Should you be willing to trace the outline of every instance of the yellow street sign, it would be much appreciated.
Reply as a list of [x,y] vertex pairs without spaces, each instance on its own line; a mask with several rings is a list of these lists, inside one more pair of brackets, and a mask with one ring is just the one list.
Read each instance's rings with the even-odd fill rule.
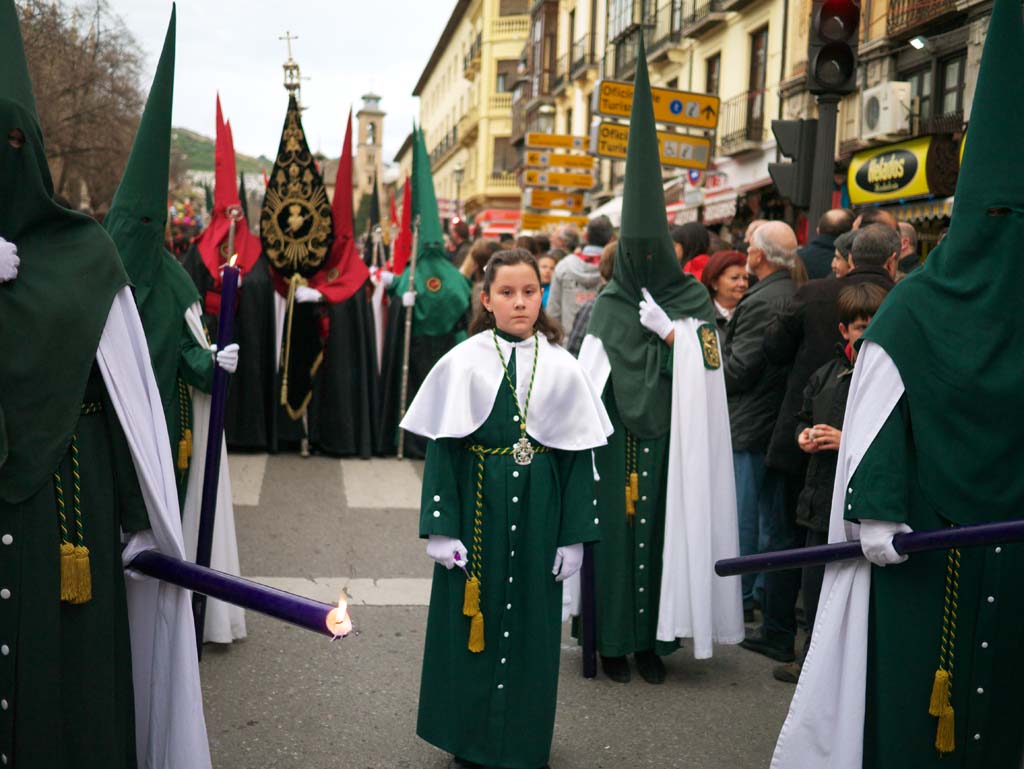
[[530,208],[567,210],[576,213],[582,213],[584,205],[584,199],[582,193],[573,193],[550,190],[527,188],[524,192],[524,206]]
[[[663,131],[658,131],[659,153],[662,165],[703,170],[707,168],[711,153],[711,143],[709,139]],[[591,151],[602,157],[626,159],[629,129],[628,125],[609,122],[601,122],[592,128],[591,143]]]
[[554,167],[574,169],[593,170],[596,160],[592,155],[573,155],[561,153],[556,153],[540,150],[527,150],[525,154],[525,165],[531,167]]
[[525,170],[524,177],[526,186],[549,186],[576,189],[590,189],[594,184],[594,176],[589,173],[576,173],[533,170]]
[[[655,121],[664,123],[706,129],[713,129],[717,126],[721,100],[716,96],[663,88],[651,87]],[[616,117],[630,117],[634,91],[633,83],[610,80],[601,80],[594,91],[593,102],[593,111],[598,114]]]
[[527,213],[523,213],[519,227],[523,230],[539,230],[549,226],[555,226],[563,224],[572,224],[578,227],[585,227],[589,219],[585,216],[565,216],[545,214]]
[[585,150],[587,147],[587,141],[586,137],[531,132],[526,134],[525,139],[525,146],[528,148],[551,149],[578,149]]

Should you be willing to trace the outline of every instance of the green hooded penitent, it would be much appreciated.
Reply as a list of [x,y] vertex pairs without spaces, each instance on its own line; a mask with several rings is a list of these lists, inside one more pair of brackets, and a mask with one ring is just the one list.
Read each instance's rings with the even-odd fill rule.
[[172,11],[164,45],[147,102],[125,171],[104,224],[113,239],[133,285],[163,406],[179,483],[179,497],[183,496],[191,451],[191,398],[189,385],[208,391],[212,385],[213,362],[210,352],[197,341],[185,322],[185,311],[200,298],[190,277],[165,247],[164,236],[168,212],[168,193],[175,50],[176,10]]
[[[0,285],[0,366],[0,408],[6,424],[7,459],[0,468],[0,499],[12,502],[24,500],[48,480],[66,450],[80,415],[82,399],[101,333],[115,295],[128,281],[111,239],[94,220],[56,205],[13,0],[1,0],[0,5],[0,171],[0,237],[16,244],[21,262],[19,275],[14,281]],[[24,145],[14,147],[16,131],[24,135]]]
[[[439,336],[451,333],[460,319],[464,317],[469,305],[470,291],[469,283],[449,259],[444,248],[444,239],[430,165],[423,132],[414,130],[413,163],[413,212],[419,217],[418,252],[415,273],[416,300],[413,317],[413,336]],[[399,297],[408,290],[408,269],[393,283],[393,293]]]
[[671,378],[666,360],[671,351],[658,337],[640,324],[638,306],[642,298],[641,289],[645,287],[673,321],[692,316],[712,323],[714,314],[708,293],[700,283],[680,270],[667,224],[659,150],[644,45],[640,40],[629,129],[620,233],[612,280],[597,298],[587,332],[600,338],[611,363],[611,381],[623,422],[633,434],[642,438],[651,438],[667,434],[671,407]]

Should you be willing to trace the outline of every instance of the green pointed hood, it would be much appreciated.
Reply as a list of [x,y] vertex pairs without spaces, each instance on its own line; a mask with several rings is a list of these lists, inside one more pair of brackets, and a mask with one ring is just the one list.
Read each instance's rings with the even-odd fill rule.
[[172,12],[165,39],[145,108],[124,173],[104,222],[105,227],[115,243],[134,286],[137,304],[143,308],[161,271],[166,252],[165,237],[167,217],[175,54],[176,9],[172,4]]
[[[471,289],[468,281],[450,261],[444,249],[444,241],[429,158],[426,148],[423,132],[414,128],[413,163],[413,212],[419,219],[415,276],[415,289],[417,296],[414,312],[413,335],[441,336],[451,333],[464,317],[469,306]],[[398,296],[408,290],[409,272],[408,267],[395,282],[394,291]]]
[[628,141],[620,232],[612,282],[598,296],[587,332],[600,338],[611,362],[611,381],[621,418],[629,431],[642,438],[654,438],[668,431],[671,403],[671,379],[664,374],[670,352],[668,346],[640,324],[638,310],[642,289],[647,288],[655,300],[674,321],[692,316],[713,323],[714,313],[708,293],[700,283],[680,269],[668,228],[658,143],[644,44],[641,36],[638,53]]
[[[0,286],[0,317],[4,325],[0,338],[0,446],[6,442],[7,456],[0,464],[0,500],[21,502],[47,482],[67,447],[80,415],[83,395],[100,337],[115,294],[128,280],[111,240],[94,220],[61,207],[52,200],[53,188],[13,0],[0,1],[0,157],[0,236],[16,244],[21,262],[17,279]],[[17,129],[26,137],[23,146],[13,147],[6,138]]]
[[995,0],[982,56],[949,232],[941,244],[930,252],[924,266],[910,274],[892,290],[863,337],[880,345],[896,364],[904,384],[913,427],[917,486],[944,519],[960,524],[1020,517],[1020,502],[1024,497],[1024,447],[1014,426],[1024,423],[1021,365],[1024,355],[1024,337],[1016,314],[1024,281],[1024,267],[1019,248],[1024,239],[1024,158],[1019,149],[1020,126],[1024,123],[1024,25],[1017,0]]

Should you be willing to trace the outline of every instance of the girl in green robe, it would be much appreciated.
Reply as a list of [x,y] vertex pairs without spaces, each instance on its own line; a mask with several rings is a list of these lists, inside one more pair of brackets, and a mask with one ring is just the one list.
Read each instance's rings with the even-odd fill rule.
[[561,630],[562,582],[580,568],[584,542],[597,541],[599,520],[595,513],[591,448],[605,444],[610,427],[605,411],[574,358],[555,344],[560,334],[542,312],[540,281],[535,259],[520,249],[496,253],[487,265],[481,298],[484,309],[474,324],[474,335],[447,354],[428,375],[401,427],[430,439],[424,472],[420,536],[429,539],[427,554],[436,561],[426,637],[417,734],[454,755],[451,766],[532,769],[547,766],[554,725]]

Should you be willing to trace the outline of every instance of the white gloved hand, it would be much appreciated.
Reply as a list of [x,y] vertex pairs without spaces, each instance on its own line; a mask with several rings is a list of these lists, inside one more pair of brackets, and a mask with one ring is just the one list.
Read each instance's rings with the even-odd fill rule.
[[391,285],[394,281],[396,277],[394,273],[387,270],[382,270],[379,274],[379,278],[381,283],[386,287]]
[[15,244],[0,238],[0,283],[12,281],[17,277],[20,265],[20,261]]
[[557,548],[554,562],[552,572],[557,582],[562,582],[569,578],[578,572],[582,565],[584,550],[582,542],[568,546]]
[[218,351],[216,344],[211,346],[211,352],[213,352],[217,365],[229,373],[234,373],[237,369],[239,357],[239,346],[236,342],[228,345],[222,351]]
[[654,300],[646,288],[642,288],[643,299],[639,304],[640,323],[646,328],[656,334],[662,339],[667,338],[674,328],[672,322],[664,311]]
[[414,306],[416,299],[416,293],[412,291],[408,291],[402,294],[402,305],[407,308]]
[[898,523],[869,519],[865,519],[860,522],[860,540],[862,552],[867,560],[876,565],[882,567],[892,564],[902,563],[907,560],[908,556],[899,554],[893,546],[893,539],[895,535],[913,531],[910,527],[903,523]]
[[428,556],[435,561],[449,570],[456,566],[456,552],[461,557],[461,566],[467,563],[468,552],[461,540],[441,535],[433,535],[429,535],[426,551]]
[[300,303],[319,302],[323,301],[323,295],[318,290],[305,286],[297,286],[295,293],[295,300]]

